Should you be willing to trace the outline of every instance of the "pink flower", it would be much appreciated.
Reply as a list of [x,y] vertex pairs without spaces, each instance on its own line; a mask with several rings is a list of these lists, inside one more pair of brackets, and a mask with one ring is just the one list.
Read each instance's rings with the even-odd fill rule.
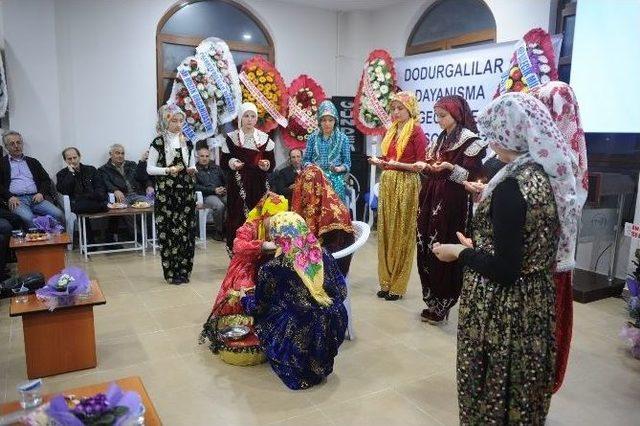
[[294,245],[299,248],[303,248],[305,243],[305,241],[303,237],[299,236],[297,237],[296,237],[294,241]]
[[291,247],[291,239],[287,237],[283,238],[280,238],[275,242],[282,248],[283,252],[287,253],[290,251]]
[[547,149],[542,149],[539,151],[539,155],[544,158],[548,157],[549,155],[549,153]]
[[307,236],[307,240],[306,238],[308,244],[315,245],[317,242],[316,236],[311,233],[310,232]]
[[309,263],[309,259],[305,253],[301,252],[295,257],[295,265],[300,269],[305,270],[307,267]]
[[566,166],[564,165],[559,165],[557,168],[557,172],[559,176],[564,176],[567,172]]
[[317,247],[313,247],[309,252],[309,260],[313,263],[317,263],[321,261],[322,259],[322,250]]

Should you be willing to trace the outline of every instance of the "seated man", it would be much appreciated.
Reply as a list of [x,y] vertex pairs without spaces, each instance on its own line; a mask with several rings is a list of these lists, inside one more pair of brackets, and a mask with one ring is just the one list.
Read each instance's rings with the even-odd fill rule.
[[3,143],[9,154],[3,158],[0,168],[0,187],[2,191],[1,197],[7,204],[10,210],[21,218],[27,228],[34,227],[33,219],[35,215],[41,216],[50,215],[56,219],[60,224],[64,224],[64,212],[49,201],[44,196],[52,196],[52,182],[49,176],[39,161],[23,154],[23,139],[20,133],[13,131],[3,133]]
[[125,148],[120,144],[113,144],[109,150],[110,159],[102,166],[99,169],[102,174],[107,191],[114,194],[116,202],[121,203],[132,204],[138,201],[147,201],[146,195],[146,191],[153,191],[153,183],[149,180],[141,185],[137,182],[136,177],[137,164],[132,161],[125,160]]
[[57,183],[56,188],[61,194],[69,196],[71,204],[71,210],[75,213],[93,213],[102,212],[107,210],[107,194],[106,187],[99,172],[95,167],[81,163],[81,156],[79,150],[74,147],[69,147],[62,152],[62,156],[67,166],[58,172],[56,176]]
[[204,206],[211,209],[214,230],[214,239],[222,240],[224,219],[227,200],[226,194],[225,177],[221,167],[212,162],[210,150],[206,147],[200,147],[197,152],[198,160],[196,166],[197,170],[195,188],[196,191],[201,191],[203,195]]
[[277,193],[286,197],[291,204],[292,200],[292,193],[296,177],[301,173],[302,167],[302,151],[299,149],[292,149],[289,153],[289,164],[273,174],[271,184],[272,182],[272,190]]
[[268,221],[269,234],[277,247],[276,256],[262,265],[259,270],[255,290],[241,289],[241,303],[246,313],[253,316],[255,330],[265,354],[273,370],[288,387],[295,390],[308,388],[322,382],[333,370],[334,359],[344,339],[348,320],[344,302],[347,292],[344,278],[334,258],[327,251],[322,249],[300,215],[291,211],[273,215]]

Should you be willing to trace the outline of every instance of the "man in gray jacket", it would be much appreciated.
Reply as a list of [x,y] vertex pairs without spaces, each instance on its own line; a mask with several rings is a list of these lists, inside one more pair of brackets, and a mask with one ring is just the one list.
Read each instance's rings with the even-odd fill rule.
[[202,192],[205,207],[211,210],[211,219],[214,229],[213,237],[217,240],[222,240],[227,199],[226,194],[226,183],[224,174],[221,168],[211,161],[211,151],[206,147],[200,147],[197,152],[197,167],[195,190]]

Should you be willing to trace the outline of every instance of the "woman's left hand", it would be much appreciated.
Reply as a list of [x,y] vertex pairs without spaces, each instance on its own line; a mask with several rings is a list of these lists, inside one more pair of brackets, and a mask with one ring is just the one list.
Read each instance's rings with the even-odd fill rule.
[[259,160],[258,165],[259,168],[264,171],[268,171],[270,167],[270,163],[269,160],[263,159],[264,160]]
[[432,167],[434,171],[438,172],[446,170],[453,170],[454,167],[451,163],[447,162],[441,162],[434,164]]
[[461,244],[445,244],[435,243],[432,248],[432,251],[439,260],[443,262],[452,262],[458,259],[459,255],[466,247]]
[[341,173],[347,170],[346,169],[344,166],[340,165],[341,166],[332,166],[332,171],[335,173]]

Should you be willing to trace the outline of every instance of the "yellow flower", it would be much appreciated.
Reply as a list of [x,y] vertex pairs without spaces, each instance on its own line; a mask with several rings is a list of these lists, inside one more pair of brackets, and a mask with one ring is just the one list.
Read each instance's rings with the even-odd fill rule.
[[260,84],[257,85],[258,90],[259,90],[264,93],[264,85]]
[[262,76],[264,75],[264,71],[261,69],[257,69],[256,71],[256,75],[258,76]]
[[250,80],[254,80],[255,78],[255,74],[252,72],[250,72],[247,74]]
[[255,64],[253,67],[252,65],[249,69],[249,71],[255,72],[257,70],[257,66]]
[[272,83],[274,80],[272,76],[273,75],[268,74],[266,77],[267,82]]
[[260,83],[264,83],[266,82],[266,78],[264,77],[260,77],[259,80]]

